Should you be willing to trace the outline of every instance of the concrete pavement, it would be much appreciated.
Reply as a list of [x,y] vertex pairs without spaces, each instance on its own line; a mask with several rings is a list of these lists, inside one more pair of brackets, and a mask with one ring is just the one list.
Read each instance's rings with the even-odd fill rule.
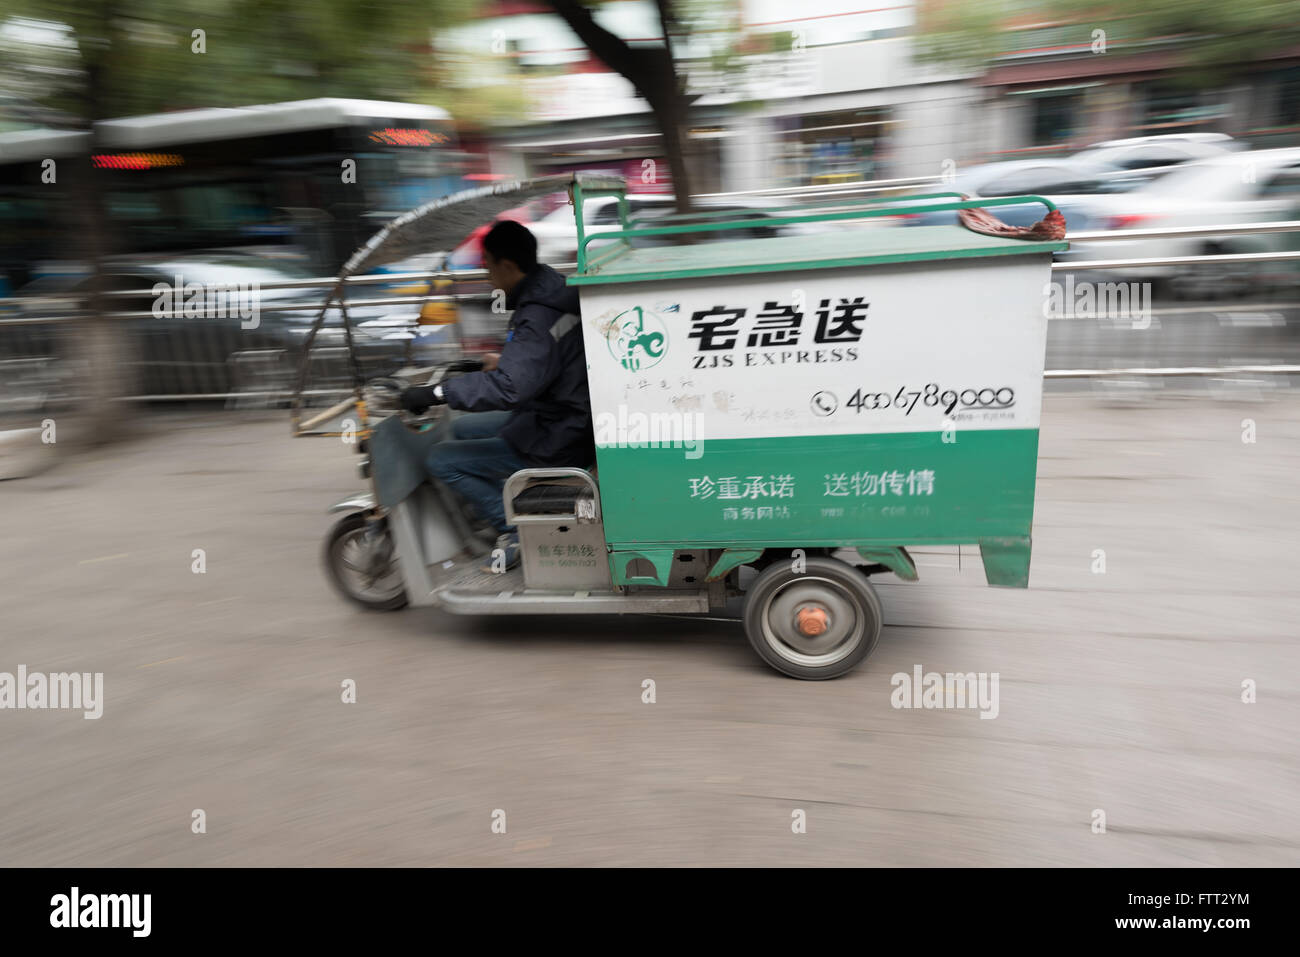
[[[84,454],[31,479],[0,484],[0,670],[104,672],[104,716],[86,721],[78,711],[0,710],[0,865],[1254,865],[1300,864],[1297,552],[1300,396],[1284,393],[1263,403],[1164,395],[1121,406],[1071,394],[1045,397],[1031,589],[988,589],[974,549],[922,553],[919,584],[877,578],[887,622],[878,650],[853,674],[833,682],[803,683],[778,676],[753,655],[737,623],[644,617],[463,619],[424,609],[371,615],[334,596],[319,566],[326,507],[359,487],[354,456],[334,440],[291,440],[282,413],[153,413],[132,443]],[[983,721],[975,710],[910,710],[891,707],[891,675],[924,671],[999,673],[999,716]],[[643,679],[656,681],[656,704],[641,703]],[[356,682],[356,704],[341,702],[341,683]],[[1245,680],[1257,682],[1257,703],[1241,702]],[[794,811],[806,813],[807,833],[791,833]],[[1244,419],[1255,421],[1255,443],[1242,443]],[[194,810],[206,813],[206,833],[192,832]],[[492,833],[495,810],[505,811],[506,833]],[[206,573],[193,573],[195,548],[205,552]],[[1093,833],[1095,810],[1105,812],[1106,833]]]

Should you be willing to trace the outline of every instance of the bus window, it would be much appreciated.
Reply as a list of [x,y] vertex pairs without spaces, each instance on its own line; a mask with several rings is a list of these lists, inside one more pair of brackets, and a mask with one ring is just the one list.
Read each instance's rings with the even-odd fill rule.
[[[323,98],[234,109],[195,110],[110,120],[98,124],[94,163],[102,170],[108,216],[116,252],[146,254],[229,246],[292,245],[312,256],[323,273],[333,273],[384,221],[461,187],[449,114],[437,108],[412,104]],[[0,133],[0,188],[15,176],[15,164],[5,164],[5,134]],[[20,245],[4,252],[20,266],[32,256]],[[356,179],[343,181],[348,160],[357,162]],[[53,251],[62,254],[73,245],[66,235]]]

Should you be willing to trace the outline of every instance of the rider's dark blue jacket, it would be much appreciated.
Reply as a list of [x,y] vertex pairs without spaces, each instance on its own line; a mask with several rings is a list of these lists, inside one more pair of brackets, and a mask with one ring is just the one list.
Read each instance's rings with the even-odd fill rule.
[[508,410],[513,412],[500,436],[523,458],[535,465],[590,467],[595,459],[591,411],[577,289],[566,286],[564,278],[549,266],[537,265],[519,283],[507,298],[506,307],[514,310],[510,335],[494,371],[470,373],[446,381],[443,395],[452,408],[473,411]]

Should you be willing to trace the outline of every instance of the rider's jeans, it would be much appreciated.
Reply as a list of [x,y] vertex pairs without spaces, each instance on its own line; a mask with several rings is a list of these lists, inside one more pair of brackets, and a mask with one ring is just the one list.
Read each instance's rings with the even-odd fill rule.
[[513,532],[515,527],[507,525],[502,497],[505,480],[515,471],[531,467],[498,434],[510,416],[510,412],[482,412],[463,415],[451,422],[451,438],[433,445],[426,460],[427,470],[453,489],[474,507],[477,512],[501,533]]
[[508,411],[488,411],[486,412],[465,412],[454,418],[450,424],[451,433],[450,438],[456,440],[478,439],[497,436],[512,414]]

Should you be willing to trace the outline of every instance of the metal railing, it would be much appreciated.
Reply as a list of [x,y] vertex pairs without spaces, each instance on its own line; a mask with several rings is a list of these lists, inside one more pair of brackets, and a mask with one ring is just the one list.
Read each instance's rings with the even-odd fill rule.
[[[1179,377],[1286,374],[1300,373],[1300,364],[1250,360],[1234,345],[1215,361],[1166,365],[1147,360],[1120,366],[1090,365],[1076,360],[1090,353],[1101,355],[1101,349],[1077,344],[1055,349],[1058,362],[1044,373],[1047,379],[1102,379],[1122,377]],[[413,333],[418,323],[414,309],[435,301],[462,304],[490,301],[492,292],[432,292],[435,283],[443,280],[486,281],[485,269],[374,274],[347,278],[346,289],[424,284],[430,291],[347,300],[348,310],[412,308],[412,312],[392,317],[394,327]],[[252,348],[223,355],[199,355],[176,361],[260,367],[237,391],[212,391],[199,387],[131,397],[135,401],[179,399],[273,400],[286,397],[286,389],[265,387],[276,379],[269,370],[286,359],[283,350]],[[1057,261],[1052,264],[1053,273],[1135,270],[1196,265],[1253,266],[1300,261],[1300,251],[1261,252]],[[1183,227],[1080,232],[1066,236],[1072,244],[1143,241],[1165,239],[1185,240],[1300,232],[1300,220]],[[47,357],[16,355],[4,345],[10,329],[26,326],[56,326],[87,317],[85,311],[74,307],[52,315],[3,315],[8,312],[76,304],[76,297],[65,295],[0,299],[0,377],[6,368],[30,376],[35,363],[49,361]],[[709,198],[793,195],[815,198],[899,189],[937,180],[936,176],[807,187],[707,194]],[[262,283],[256,290],[259,313],[315,312],[321,302],[262,300],[261,292],[289,290],[326,290],[338,284],[336,276]],[[1217,316],[1273,310],[1269,315],[1300,305],[1293,303],[1245,303],[1166,309],[1163,314],[1210,312]],[[112,312],[114,319],[198,318],[166,310],[151,310]],[[106,291],[108,300],[154,297],[153,289]],[[337,387],[311,390],[316,395],[337,395]],[[1193,351],[1213,352],[1208,339]],[[556,268],[569,274],[577,267],[570,262]],[[1053,342],[1049,335],[1049,364],[1053,358]],[[1172,357],[1152,354],[1151,359]]]
[[[1133,242],[1154,239],[1186,239],[1265,234],[1300,231],[1300,220],[1152,229],[1071,232],[1066,238],[1070,243]],[[1103,260],[1070,260],[1052,263],[1053,271],[1073,271],[1155,267],[1209,263],[1259,263],[1300,261],[1300,251],[1196,255],[1192,256]],[[440,281],[485,281],[488,273],[483,268],[350,276],[345,281],[345,287],[423,283],[431,285]],[[430,302],[466,302],[490,300],[491,292],[429,293],[410,296],[347,300],[348,309],[420,305]],[[337,276],[259,283],[257,292],[302,289],[328,290],[337,284]],[[85,316],[76,311],[65,315],[30,317],[0,317],[0,327],[64,321]],[[0,300],[0,307],[19,308],[77,298],[61,295],[35,297],[12,297]],[[259,310],[266,312],[319,310],[321,303],[260,303]],[[102,295],[105,299],[147,298],[156,294],[150,289],[105,291]],[[113,312],[116,318],[182,318],[169,311],[159,311]],[[577,270],[576,262],[553,266],[566,276]],[[706,195],[752,195],[748,193]],[[592,239],[600,239],[603,234],[595,234]]]

